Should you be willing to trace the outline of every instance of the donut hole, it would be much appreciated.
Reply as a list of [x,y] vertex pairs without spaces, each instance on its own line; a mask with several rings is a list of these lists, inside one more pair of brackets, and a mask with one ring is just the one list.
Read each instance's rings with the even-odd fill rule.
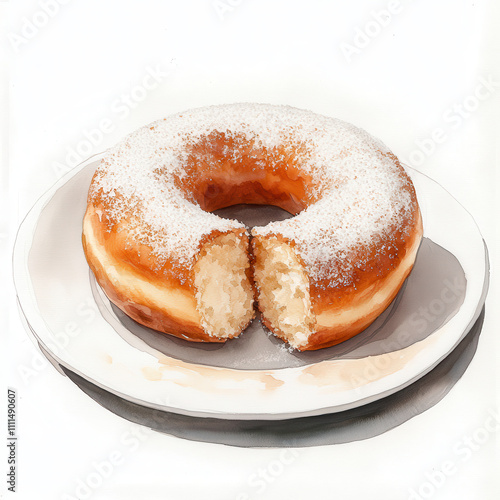
[[285,220],[293,217],[293,214],[279,207],[272,205],[242,204],[238,204],[219,209],[214,212],[217,215],[224,218],[236,220],[240,222],[250,229],[256,226],[264,226],[271,222]]
[[248,256],[248,239],[236,233],[229,233],[218,237],[204,245],[194,269],[195,275],[196,298],[204,329],[212,336],[219,338],[231,338],[238,335],[250,322],[254,316],[253,302],[254,296],[252,285],[249,277],[250,264]]

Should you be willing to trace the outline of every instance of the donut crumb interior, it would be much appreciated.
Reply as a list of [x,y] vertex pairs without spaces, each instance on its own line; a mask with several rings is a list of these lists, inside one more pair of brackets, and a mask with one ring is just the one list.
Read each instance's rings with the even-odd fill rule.
[[289,244],[273,238],[269,239],[254,238],[253,242],[255,258],[254,276],[258,291],[258,301],[259,307],[264,317],[273,329],[278,331],[292,347],[299,348],[306,344],[313,328],[314,323],[309,290],[309,280],[302,264]]
[[206,332],[218,338],[231,338],[237,336],[247,326],[254,316],[254,295],[252,286],[247,274],[250,266],[247,249],[249,244],[246,238],[239,237],[233,233],[228,233],[217,238],[205,245],[195,266],[195,281],[197,305],[202,318],[202,324]]

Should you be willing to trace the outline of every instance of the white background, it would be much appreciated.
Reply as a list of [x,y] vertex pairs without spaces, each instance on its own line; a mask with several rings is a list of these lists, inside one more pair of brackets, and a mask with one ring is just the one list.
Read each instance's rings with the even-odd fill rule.
[[[105,149],[141,125],[177,111],[201,105],[245,101],[289,104],[345,119],[381,138],[396,154],[443,185],[473,214],[489,247],[494,273],[498,248],[496,186],[499,168],[498,143],[500,96],[499,39],[495,33],[500,14],[493,1],[370,0],[355,1],[227,0],[125,1],[27,0],[14,3],[0,2],[2,30],[1,63],[2,212],[9,215],[1,221],[2,265],[6,311],[2,332],[9,330],[9,342],[1,348],[7,362],[6,383],[18,390],[18,486],[15,498],[61,499],[80,498],[105,499],[332,499],[396,499],[419,498],[460,499],[499,499],[499,432],[491,432],[478,444],[472,436],[480,436],[491,411],[498,410],[499,315],[494,309],[499,292],[494,279],[487,302],[485,322],[477,353],[465,375],[439,404],[403,425],[376,438],[344,445],[288,451],[243,449],[191,442],[148,431],[104,410],[46,363],[32,344],[19,321],[8,265],[16,227],[39,196],[80,160]],[[96,488],[79,487],[102,463],[120,457]]]

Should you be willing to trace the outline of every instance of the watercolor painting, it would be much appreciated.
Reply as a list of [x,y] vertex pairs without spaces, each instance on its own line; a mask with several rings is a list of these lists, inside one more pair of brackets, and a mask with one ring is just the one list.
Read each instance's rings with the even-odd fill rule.
[[[498,403],[498,295],[495,272],[498,253],[497,191],[500,76],[494,50],[500,41],[493,28],[500,12],[493,2],[431,4],[411,2],[277,2],[215,1],[82,4],[51,0],[1,4],[3,38],[2,101],[7,111],[1,125],[5,223],[2,232],[5,276],[6,445],[5,497],[74,499],[197,498],[217,499],[360,498],[444,499],[499,498],[500,484],[497,477],[500,410]],[[424,228],[413,268],[389,304],[368,326],[343,342],[312,350],[296,350],[272,333],[260,311],[241,335],[222,343],[194,342],[159,332],[132,319],[95,277],[82,244],[82,230],[92,178],[107,152],[132,132],[187,109],[234,103],[261,103],[290,106],[352,123],[380,139],[399,159],[415,188]],[[226,203],[214,213],[251,229],[295,217],[278,207]]]

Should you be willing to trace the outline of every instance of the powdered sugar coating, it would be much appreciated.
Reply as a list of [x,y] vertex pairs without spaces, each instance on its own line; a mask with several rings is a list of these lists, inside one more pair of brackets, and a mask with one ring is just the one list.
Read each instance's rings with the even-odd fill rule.
[[[323,265],[343,258],[355,249],[369,246],[378,241],[387,241],[395,231],[401,231],[401,220],[411,219],[414,209],[411,183],[395,158],[382,143],[365,132],[342,121],[290,107],[259,104],[235,104],[195,109],[177,114],[138,130],[108,152],[94,178],[89,198],[104,201],[108,218],[117,224],[126,219],[131,238],[150,247],[160,263],[172,260],[183,266],[193,266],[201,239],[215,231],[225,232],[244,227],[239,223],[205,212],[185,196],[174,180],[183,177],[188,148],[215,131],[239,139],[243,138],[256,146],[270,151],[285,145],[296,153],[302,171],[312,176],[315,196],[318,200],[294,218],[253,229],[255,235],[279,234],[295,243],[295,247],[312,279],[320,280],[329,279],[333,285],[349,278],[347,266]],[[237,162],[238,148],[227,152]]]

